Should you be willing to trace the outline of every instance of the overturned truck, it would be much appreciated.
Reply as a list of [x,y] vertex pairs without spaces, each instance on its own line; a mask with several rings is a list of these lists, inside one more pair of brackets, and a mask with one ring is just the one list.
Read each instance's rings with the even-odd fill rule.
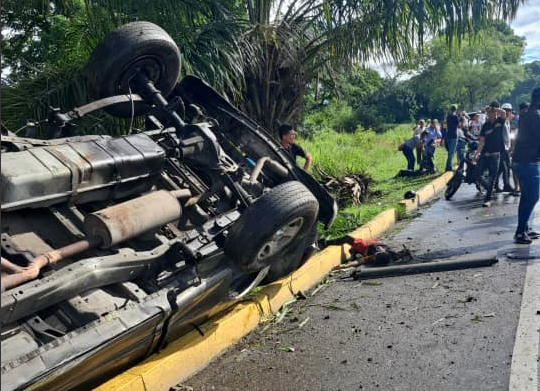
[[[35,390],[57,390],[88,389],[156,351],[237,300],[259,284],[274,281],[299,267],[313,250],[318,222],[330,226],[337,212],[334,200],[311,176],[296,166],[290,156],[261,128],[200,79],[189,76],[177,82],[181,60],[177,46],[162,28],[147,22],[134,22],[114,30],[97,46],[86,69],[90,87],[97,100],[67,112],[52,111],[48,122],[57,138],[45,140],[18,136],[3,130],[1,142],[1,316],[2,390],[19,390],[31,386]],[[97,110],[105,110],[116,117],[143,117],[146,130],[120,137],[93,135],[63,137],[72,123]]]

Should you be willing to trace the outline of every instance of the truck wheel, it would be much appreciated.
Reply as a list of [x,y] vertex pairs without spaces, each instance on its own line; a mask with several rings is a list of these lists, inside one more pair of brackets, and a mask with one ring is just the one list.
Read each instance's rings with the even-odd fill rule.
[[317,225],[315,222],[313,226],[303,240],[298,241],[296,246],[275,260],[272,264],[262,284],[268,284],[288,275],[303,265],[312,254],[314,250],[311,246],[316,242],[317,236]]
[[266,193],[251,205],[233,225],[230,230],[224,245],[224,251],[242,272],[254,272],[274,263],[286,254],[293,252],[306,237],[315,223],[318,212],[318,201],[314,196],[302,183],[295,181],[290,181],[277,186]]
[[[121,94],[129,94],[129,80],[138,70],[143,71],[165,97],[170,93],[176,84],[180,71],[181,66],[179,49],[170,36],[160,27],[152,23],[144,22],[133,22],[122,26],[109,33],[97,46],[91,56],[86,68],[86,74],[89,83],[90,91],[94,98],[98,99]],[[111,106],[107,110],[110,114],[120,117],[131,117],[131,104],[123,103]],[[143,114],[147,106],[143,104],[136,104],[135,115]],[[132,93],[137,93],[132,87]]]

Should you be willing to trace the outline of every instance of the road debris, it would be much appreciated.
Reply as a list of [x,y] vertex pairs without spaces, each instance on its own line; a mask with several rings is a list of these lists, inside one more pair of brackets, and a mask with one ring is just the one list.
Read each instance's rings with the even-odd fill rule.
[[369,281],[362,281],[362,285],[371,286],[379,286],[383,285],[383,283],[378,281],[371,281],[367,280]]
[[369,194],[371,196],[381,194],[378,192],[368,192],[368,185],[373,182],[373,178],[366,174],[362,173],[348,173],[341,177],[337,177],[329,174],[323,170],[319,165],[316,169],[319,175],[321,184],[330,192],[335,195],[338,206],[342,207],[351,203],[356,206],[360,205]]
[[445,320],[446,318],[447,317],[442,317],[444,318],[441,318],[432,323],[432,326],[436,325],[436,324],[441,322]]
[[357,280],[406,275],[423,273],[449,271],[470,268],[490,266],[498,262],[498,258],[485,258],[481,259],[463,259],[440,261],[435,261],[379,267],[360,267],[356,269],[347,277]]
[[474,322],[481,322],[482,320],[482,319],[479,315],[475,315],[471,320]]
[[458,298],[458,301],[462,303],[467,303],[478,300],[475,297],[471,296],[465,296],[467,297],[462,297]]
[[300,328],[302,328],[310,319],[310,317],[307,317],[306,319],[301,322],[298,326]]

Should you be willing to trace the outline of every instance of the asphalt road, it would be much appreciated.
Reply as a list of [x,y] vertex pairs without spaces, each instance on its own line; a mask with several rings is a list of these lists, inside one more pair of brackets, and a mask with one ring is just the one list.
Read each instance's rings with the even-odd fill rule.
[[[525,368],[525,380],[537,384],[538,364],[538,310],[530,323],[519,320],[527,266],[537,279],[539,268],[533,269],[529,266],[540,261],[540,244],[537,239],[532,246],[514,245],[511,239],[515,228],[518,198],[500,194],[491,208],[483,208],[473,186],[463,185],[451,201],[441,199],[424,209],[411,221],[403,222],[383,241],[397,249],[405,243],[419,259],[444,259],[498,257],[500,262],[490,267],[377,279],[362,282],[340,280],[340,274],[335,274],[306,296],[289,305],[275,318],[262,325],[202,371],[182,384],[195,391],[218,390],[363,390],[465,390],[485,391],[509,390],[510,368]],[[512,364],[516,334],[531,336],[536,345],[525,339],[522,344],[532,349],[528,356],[520,353]],[[536,227],[540,228],[540,204],[536,210]],[[518,382],[515,390],[525,391],[527,387]],[[540,296],[532,300],[532,307],[540,305]]]

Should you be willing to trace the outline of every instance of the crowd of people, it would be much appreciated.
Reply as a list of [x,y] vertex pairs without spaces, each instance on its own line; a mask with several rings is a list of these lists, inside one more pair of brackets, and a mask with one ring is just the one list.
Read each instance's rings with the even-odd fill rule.
[[[529,222],[534,208],[539,199],[540,185],[540,87],[536,87],[531,94],[531,104],[524,102],[519,105],[519,110],[515,111],[510,103],[499,104],[496,100],[474,113],[459,112],[456,105],[450,106],[450,112],[441,125],[436,118],[429,121],[420,120],[414,128],[412,136],[398,147],[407,160],[407,171],[413,173],[435,173],[434,157],[439,146],[443,145],[447,153],[445,171],[452,171],[455,155],[459,166],[464,164],[467,145],[474,151],[472,162],[478,175],[483,178],[482,181],[485,191],[483,207],[491,207],[493,192],[506,192],[516,197],[521,196],[518,209],[518,224],[514,238],[516,243],[529,244],[540,235],[531,229]],[[308,171],[313,161],[312,156],[295,143],[296,132],[292,126],[283,123],[278,129],[281,146],[296,160],[297,155],[305,159],[304,169]],[[416,163],[420,168],[415,171]],[[502,178],[502,188],[500,184]]]
[[[499,192],[509,192],[515,195],[519,195],[519,184],[514,176],[514,187],[510,183],[510,155],[518,130],[519,117],[528,107],[527,103],[520,104],[520,111],[514,111],[510,103],[506,103],[501,106],[495,101],[477,112],[469,113],[464,112],[459,113],[456,106],[451,106],[450,112],[440,126],[437,119],[430,120],[427,127],[425,120],[420,120],[414,128],[412,137],[403,143],[400,147],[407,160],[407,170],[413,170],[417,161],[419,171],[423,173],[433,173],[437,171],[433,163],[436,148],[443,145],[447,154],[445,171],[453,171],[453,157],[457,157],[458,166],[464,162],[467,145],[475,150],[479,146],[484,125],[488,128],[492,126],[501,127],[502,144],[504,147],[498,160],[497,174],[494,178],[503,178],[503,189],[499,188],[498,181],[495,190]],[[492,138],[488,138],[490,141],[487,152],[492,149]],[[416,161],[413,155],[412,150],[416,150]],[[498,149],[498,139],[494,148]]]
[[[472,160],[476,174],[481,178],[485,191],[483,207],[491,207],[493,192],[506,192],[516,197],[521,195],[518,210],[518,225],[514,239],[516,243],[528,244],[540,236],[529,227],[529,221],[533,210],[539,198],[540,179],[540,86],[531,93],[531,104],[524,102],[519,105],[519,110],[515,111],[510,103],[499,104],[496,100],[474,113],[459,112],[456,105],[450,106],[450,112],[439,128],[438,119],[430,119],[428,127],[423,119],[414,126],[412,137],[399,146],[407,161],[407,171],[419,173],[435,173],[436,169],[433,163],[435,152],[438,146],[444,145],[447,153],[445,167],[446,171],[452,171],[455,155],[459,166],[464,164],[467,144],[474,152]],[[416,162],[419,170],[414,170]]]

